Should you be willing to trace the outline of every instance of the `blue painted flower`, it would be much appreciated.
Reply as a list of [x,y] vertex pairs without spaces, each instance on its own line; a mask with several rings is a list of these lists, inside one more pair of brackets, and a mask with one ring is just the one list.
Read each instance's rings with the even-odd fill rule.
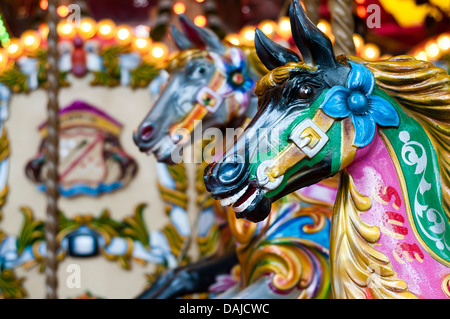
[[252,89],[255,83],[251,77],[247,74],[246,70],[246,66],[244,62],[245,61],[241,61],[239,65],[230,64],[226,64],[227,82],[231,88],[235,91],[239,91],[245,93]]
[[375,79],[370,70],[358,63],[349,62],[352,68],[345,87],[339,86],[332,87],[327,93],[324,101],[321,106],[322,110],[328,115],[335,118],[344,118],[350,116],[356,133],[354,145],[358,147],[364,147],[371,143],[374,137],[377,124],[386,127],[390,126],[397,127],[399,124],[399,115],[393,106],[384,98],[372,94],[375,84]]

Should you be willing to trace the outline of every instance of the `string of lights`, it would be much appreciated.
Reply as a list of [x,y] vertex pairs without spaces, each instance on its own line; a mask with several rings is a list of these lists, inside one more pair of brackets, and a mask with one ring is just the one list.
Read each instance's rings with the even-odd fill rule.
[[9,33],[8,33],[5,25],[3,19],[3,18],[0,14],[0,42],[3,47],[5,47],[8,43],[10,41],[10,37]]

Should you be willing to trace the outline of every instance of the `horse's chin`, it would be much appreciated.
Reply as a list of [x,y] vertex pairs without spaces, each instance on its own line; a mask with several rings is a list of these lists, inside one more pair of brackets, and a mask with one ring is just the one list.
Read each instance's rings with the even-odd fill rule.
[[157,162],[166,164],[171,166],[176,164],[173,160],[172,156],[169,152],[169,154],[158,154],[154,153],[155,159],[156,157]]
[[271,207],[272,201],[264,196],[264,192],[260,192],[260,193],[253,201],[245,210],[239,212],[235,211],[236,218],[243,219],[256,223],[263,221],[268,217],[271,211]]
[[179,160],[175,154],[176,150],[176,145],[169,139],[171,138],[164,138],[156,144],[156,145],[151,151],[151,152],[155,157],[158,162],[167,164],[168,165],[174,165]]

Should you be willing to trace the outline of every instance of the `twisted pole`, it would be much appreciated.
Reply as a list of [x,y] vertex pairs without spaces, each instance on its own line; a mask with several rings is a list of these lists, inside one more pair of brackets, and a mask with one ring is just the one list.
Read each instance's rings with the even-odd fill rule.
[[353,40],[353,36],[355,29],[355,25],[352,12],[353,4],[353,0],[328,0],[328,6],[332,17],[331,22],[331,26],[333,33],[335,37],[335,43],[334,45],[336,55],[345,54],[355,55],[355,46]]
[[47,202],[47,218],[45,226],[45,231],[47,252],[45,260],[46,292],[46,298],[51,299],[57,299],[57,289],[58,285],[57,274],[58,263],[57,256],[57,251],[58,247],[57,236],[59,230],[58,217],[59,213],[58,208],[59,188],[58,162],[59,160],[58,152],[59,146],[59,120],[58,116],[59,108],[58,100],[59,88],[58,49],[58,41],[57,24],[59,19],[57,13],[58,0],[49,0],[47,21],[49,30],[48,37],[48,54],[47,59],[49,68],[47,73],[49,86],[48,89],[48,99],[47,110],[48,114],[47,123],[47,145],[45,153],[47,166],[46,190]]
[[315,25],[317,25],[320,19],[320,8],[321,0],[303,0],[304,5],[309,18]]

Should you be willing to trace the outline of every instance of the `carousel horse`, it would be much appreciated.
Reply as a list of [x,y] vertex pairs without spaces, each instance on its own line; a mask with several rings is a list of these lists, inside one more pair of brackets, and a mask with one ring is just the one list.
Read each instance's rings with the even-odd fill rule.
[[[226,222],[220,227],[230,231],[235,245],[225,253],[217,254],[164,274],[139,298],[172,298],[192,293],[211,291],[219,298],[321,298],[327,297],[329,289],[328,246],[331,212],[322,200],[322,205],[307,205],[294,196],[281,200],[272,210],[271,218],[265,223],[256,224],[236,219],[232,209],[220,207],[228,203],[214,201],[205,190],[202,178],[206,164],[202,162],[199,166],[200,184],[210,205],[214,205],[218,219]],[[257,57],[255,49],[225,44],[208,29],[198,27],[182,15],[180,21],[184,33],[173,27],[171,34],[181,52],[167,64],[170,77],[154,106],[135,132],[134,139],[142,152],[153,153],[159,162],[171,164],[178,155],[180,145],[191,145],[209,129],[214,128],[226,132],[230,128],[244,127],[256,113],[257,99],[253,92],[254,85],[267,71]],[[294,236],[302,238],[293,243],[289,240]],[[198,221],[203,220],[202,212]]]
[[[296,0],[291,4],[290,13],[293,38],[303,58],[303,62],[296,53],[274,43],[258,30],[255,41],[258,55],[270,71],[257,85],[256,92],[259,97],[259,112],[230,150],[219,160],[208,167],[205,173],[206,186],[214,198],[223,200],[246,189],[243,195],[233,199],[237,217],[263,220],[269,213],[270,203],[291,192],[339,173],[340,183],[333,211],[330,245],[330,263],[333,298],[450,298],[450,194],[449,190],[450,114],[450,76],[442,69],[407,56],[401,56],[379,61],[367,61],[351,56],[335,56],[331,42],[307,17],[301,5]],[[262,141],[257,139],[256,131],[262,128],[267,130],[273,152],[259,153],[258,148]],[[272,132],[278,132],[277,137],[270,139]]]

